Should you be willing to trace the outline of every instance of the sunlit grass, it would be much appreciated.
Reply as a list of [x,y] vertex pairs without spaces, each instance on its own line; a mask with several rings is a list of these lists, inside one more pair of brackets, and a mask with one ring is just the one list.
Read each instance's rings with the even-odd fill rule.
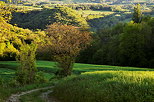
[[97,71],[95,72],[86,72],[79,76],[70,77],[66,78],[57,85],[54,89],[54,95],[64,102],[126,102],[154,102],[154,72],[152,71]]

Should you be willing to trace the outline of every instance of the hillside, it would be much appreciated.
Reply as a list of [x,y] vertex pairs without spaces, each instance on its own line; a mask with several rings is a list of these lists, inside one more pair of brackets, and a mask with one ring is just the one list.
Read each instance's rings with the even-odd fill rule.
[[52,24],[56,22],[60,22],[64,24],[72,25],[80,27],[83,26],[88,26],[88,25],[85,19],[81,17],[81,15],[79,14],[74,10],[67,7],[57,7],[53,9],[46,9],[33,11],[29,11],[25,13],[19,12],[13,14],[13,19],[11,21],[12,24],[18,24],[16,25],[23,28],[36,29],[45,29],[47,25],[48,25]]
[[[8,23],[8,22],[11,17],[10,9],[5,9],[3,13],[3,7],[2,6],[2,10],[0,6],[0,11],[1,11],[0,13],[0,60],[15,60],[15,57],[18,52],[19,54],[19,47],[22,45],[22,41],[25,40],[37,38],[35,40],[39,41],[39,39],[38,35],[41,36],[42,32],[41,34],[38,30],[38,32],[34,32],[28,29],[18,28],[20,27],[14,26],[12,25]],[[2,15],[6,16],[5,17],[1,16]]]

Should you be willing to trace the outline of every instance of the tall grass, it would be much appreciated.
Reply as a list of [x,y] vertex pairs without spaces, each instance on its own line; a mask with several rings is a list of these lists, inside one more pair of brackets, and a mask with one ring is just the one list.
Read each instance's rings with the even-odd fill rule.
[[60,82],[54,89],[54,93],[55,97],[60,98],[58,99],[63,101],[61,102],[154,102],[154,72],[147,72],[149,71],[141,72],[137,71],[139,72],[133,71],[135,72],[129,71],[102,71],[98,72],[87,72],[79,76],[75,77],[69,77]]

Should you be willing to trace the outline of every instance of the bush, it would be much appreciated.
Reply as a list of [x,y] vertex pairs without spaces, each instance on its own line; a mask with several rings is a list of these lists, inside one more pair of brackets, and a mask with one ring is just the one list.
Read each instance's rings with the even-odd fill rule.
[[35,83],[45,83],[49,81],[45,79],[44,74],[43,72],[37,72],[35,78]]

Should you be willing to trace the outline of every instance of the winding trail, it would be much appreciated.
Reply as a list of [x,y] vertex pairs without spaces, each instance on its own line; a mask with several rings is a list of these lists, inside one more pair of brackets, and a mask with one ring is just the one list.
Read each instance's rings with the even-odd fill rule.
[[[34,92],[42,90],[51,89],[54,87],[52,85],[51,87],[47,87],[35,89],[29,91],[23,92],[22,92],[19,94],[12,94],[8,99],[6,102],[20,102],[20,100],[19,100],[21,96],[28,94],[30,94]],[[46,101],[44,102],[55,102],[50,99],[49,101],[48,94],[49,94],[53,92],[54,91],[50,90],[49,91],[42,93],[41,96],[43,99],[44,100]]]

